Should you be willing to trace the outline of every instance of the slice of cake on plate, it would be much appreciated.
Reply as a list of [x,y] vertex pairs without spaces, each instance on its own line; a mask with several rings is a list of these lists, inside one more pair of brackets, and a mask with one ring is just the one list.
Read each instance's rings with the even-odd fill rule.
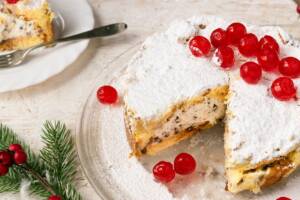
[[125,120],[128,136],[134,155],[139,156],[145,154],[152,155],[189,137],[203,129],[211,127],[224,117],[225,111],[225,107],[224,100],[227,93],[228,85],[228,79],[226,73],[215,67],[213,63],[205,57],[201,58],[197,58],[191,54],[188,45],[190,38],[196,35],[204,35],[208,36],[213,29],[224,22],[216,18],[197,18],[186,21],[177,21],[164,33],[157,34],[147,39],[140,50],[129,63],[126,75],[129,83],[124,97],[125,109]]
[[54,37],[54,33],[52,25],[52,22],[54,15],[49,6],[48,2],[45,0],[2,0],[0,3],[0,51],[8,51],[27,48],[38,44],[45,43],[52,41]]

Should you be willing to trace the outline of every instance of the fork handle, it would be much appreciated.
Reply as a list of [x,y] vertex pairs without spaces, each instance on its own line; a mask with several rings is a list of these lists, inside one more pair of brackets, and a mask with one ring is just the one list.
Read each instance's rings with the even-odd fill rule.
[[26,54],[30,53],[31,51],[37,49],[41,47],[50,46],[54,46],[59,43],[70,41],[85,39],[89,39],[99,37],[103,37],[110,36],[115,34],[120,33],[127,29],[127,24],[123,23],[114,23],[116,24],[112,24],[105,26],[99,27],[85,32],[74,35],[68,36],[63,38],[57,39],[51,42],[47,43],[40,44],[33,47],[29,48]]
[[127,28],[127,24],[123,23],[117,23],[113,24],[96,28],[92,30],[81,33],[74,35],[58,39],[54,41],[54,43],[58,43],[63,42],[76,40],[85,39],[89,39],[99,37],[103,37],[113,35],[122,32]]

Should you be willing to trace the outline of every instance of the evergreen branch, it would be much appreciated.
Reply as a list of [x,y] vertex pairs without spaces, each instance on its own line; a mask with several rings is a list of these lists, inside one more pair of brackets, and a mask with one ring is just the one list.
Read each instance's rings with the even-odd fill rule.
[[20,144],[28,157],[26,164],[20,165],[13,165],[10,169],[9,173],[5,176],[0,177],[0,192],[19,192],[22,180],[28,180],[31,184],[29,189],[32,194],[47,198],[52,194],[60,195],[65,200],[80,200],[82,199],[72,183],[75,179],[77,170],[76,166],[77,162],[76,161],[77,159],[73,141],[70,132],[65,125],[59,122],[52,123],[47,121],[44,125],[42,138],[46,146],[41,151],[40,157],[31,151],[29,147],[21,140],[17,136],[13,131],[0,123],[0,150],[8,149],[9,145],[14,144]]
[[[35,171],[43,176],[45,175],[45,167],[44,165],[36,154],[30,150],[29,146],[24,143],[24,141],[20,140],[16,134],[10,129],[7,126],[0,124],[0,149],[8,149],[9,145],[12,144],[21,144],[28,157],[28,163],[34,171]],[[34,178],[30,176],[30,174],[25,173],[15,167],[14,166],[13,171],[11,168],[9,174],[6,176],[0,177],[0,185],[1,187],[0,192],[19,192],[20,186],[22,179],[26,179],[29,180],[34,181]],[[31,192],[36,195],[43,196],[50,195],[38,181],[37,183],[31,184],[30,189]],[[7,183],[10,182],[6,186],[5,188],[3,183]]]
[[79,193],[77,193],[74,187],[71,183],[75,180],[75,176],[77,172],[76,164],[76,153],[74,147],[74,143],[71,136],[70,130],[67,129],[65,125],[59,122],[52,123],[48,121],[44,124],[43,134],[42,138],[46,146],[41,150],[41,157],[45,164],[47,170],[50,175],[50,180],[47,180],[55,187],[57,194],[62,195],[64,200],[81,200]]

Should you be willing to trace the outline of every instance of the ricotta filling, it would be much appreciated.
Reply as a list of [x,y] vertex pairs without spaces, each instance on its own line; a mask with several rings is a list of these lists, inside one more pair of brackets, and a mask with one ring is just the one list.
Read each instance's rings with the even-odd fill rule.
[[38,34],[38,32],[35,28],[34,23],[33,21],[25,21],[24,18],[18,18],[12,15],[0,12],[0,42],[10,39],[12,39],[20,37],[33,36]]

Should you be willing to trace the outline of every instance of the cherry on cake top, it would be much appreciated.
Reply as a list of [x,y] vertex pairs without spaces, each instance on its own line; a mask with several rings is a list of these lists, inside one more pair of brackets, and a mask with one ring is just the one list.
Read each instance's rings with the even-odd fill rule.
[[7,0],[5,1],[9,4],[15,4],[19,2],[19,0]]
[[258,84],[262,77],[262,70],[267,73],[274,72],[278,72],[285,77],[278,78],[274,81],[271,87],[272,93],[275,98],[281,101],[287,101],[296,97],[296,90],[292,78],[298,78],[300,75],[300,61],[294,57],[287,57],[280,59],[279,55],[280,49],[278,42],[270,35],[266,35],[258,40],[256,35],[252,33],[248,33],[246,26],[238,22],[236,22],[229,25],[226,30],[219,28],[213,30],[210,36],[210,41],[206,38],[202,36],[196,36],[192,38],[189,43],[189,47],[193,55],[197,57],[208,56],[212,45],[215,49],[216,48],[213,59],[222,69],[230,69],[234,66],[235,62],[234,48],[237,48],[240,54],[246,58],[257,58],[257,63],[251,59],[240,66],[240,77],[246,82],[250,84]]

